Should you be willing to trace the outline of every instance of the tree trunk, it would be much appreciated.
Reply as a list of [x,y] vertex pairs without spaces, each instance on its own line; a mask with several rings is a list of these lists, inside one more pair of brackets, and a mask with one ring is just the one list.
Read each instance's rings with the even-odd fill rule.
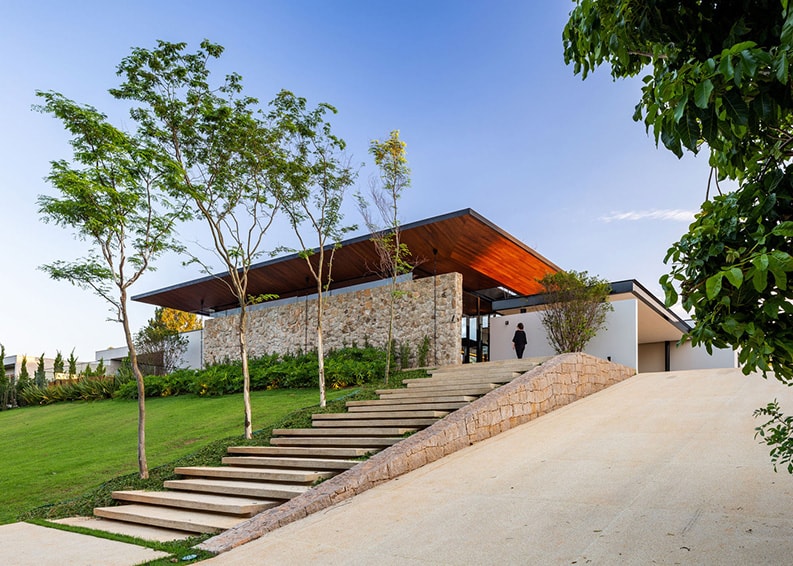
[[322,314],[323,310],[322,299],[322,290],[321,285],[318,286],[317,313],[317,345],[318,367],[319,381],[320,403],[320,407],[325,408],[326,406],[325,373],[324,364],[324,350],[322,324]]
[[240,353],[243,376],[243,391],[244,413],[244,436],[247,440],[252,438],[252,416],[250,396],[250,376],[248,362],[248,355],[246,341],[246,331],[247,313],[245,305],[241,305],[238,330]]
[[145,401],[145,388],[144,379],[138,365],[137,354],[129,325],[126,304],[126,294],[122,292],[121,303],[122,322],[123,326],[133,373],[136,379],[138,398],[138,466],[141,479],[147,479],[149,476],[146,453],[145,442],[145,422],[146,418]]
[[393,337],[393,331],[395,310],[396,288],[396,277],[393,276],[391,286],[390,299],[389,310],[390,308],[389,317],[388,334],[386,346],[385,386],[388,386],[390,375],[391,357]]

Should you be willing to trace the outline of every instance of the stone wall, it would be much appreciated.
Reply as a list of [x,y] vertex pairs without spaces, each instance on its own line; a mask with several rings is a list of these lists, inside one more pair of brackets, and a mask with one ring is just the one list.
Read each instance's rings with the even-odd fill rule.
[[202,543],[199,547],[212,552],[224,552],[276,529],[359,494],[379,484],[416,469],[479,441],[489,438],[626,379],[635,374],[634,369],[580,353],[572,353],[558,356],[451,414],[427,428],[380,452],[360,464],[277,507],[263,512],[238,526]]
[[[462,277],[458,272],[399,283],[394,328],[394,337],[399,344],[407,343],[410,347],[414,366],[418,348],[425,336],[430,338],[429,364],[438,365],[460,363],[462,300]],[[367,343],[380,347],[386,345],[388,332],[390,285],[384,285],[333,294],[327,297],[323,323],[323,339],[326,350]],[[276,304],[248,311],[248,345],[250,358],[273,353],[284,353],[315,350],[316,340],[316,298],[283,304]],[[204,326],[204,364],[239,359],[238,334],[236,330],[238,316],[225,316],[206,320]]]

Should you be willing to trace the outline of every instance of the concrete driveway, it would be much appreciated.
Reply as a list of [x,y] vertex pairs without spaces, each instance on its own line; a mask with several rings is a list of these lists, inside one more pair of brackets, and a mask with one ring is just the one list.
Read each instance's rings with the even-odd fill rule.
[[553,564],[793,564],[793,475],[773,472],[767,449],[753,438],[758,421],[752,418],[753,410],[776,398],[793,414],[793,391],[772,380],[744,376],[736,369],[642,374],[501,435],[475,445],[217,557],[202,564],[233,565],[272,564]]

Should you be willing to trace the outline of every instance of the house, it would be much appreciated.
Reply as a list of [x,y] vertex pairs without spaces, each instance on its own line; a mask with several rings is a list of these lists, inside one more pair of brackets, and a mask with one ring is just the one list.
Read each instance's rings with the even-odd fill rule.
[[[401,238],[412,254],[413,272],[399,279],[394,329],[396,341],[414,354],[424,342],[429,346],[428,362],[434,365],[508,358],[511,333],[507,328],[523,320],[531,327],[529,355],[545,355],[544,335],[538,335],[539,279],[561,268],[473,210],[463,210],[401,226]],[[636,281],[614,283],[612,298],[615,308],[607,323],[607,330],[595,339],[587,351],[637,369],[667,369],[704,363],[733,364],[727,357],[707,360],[703,353],[678,351],[676,344],[689,327]],[[368,235],[344,241],[334,254],[332,280],[324,316],[324,340],[326,349],[368,343],[382,347],[386,344],[391,293],[390,280],[378,272],[377,250]],[[249,295],[277,294],[278,300],[250,306],[248,343],[250,356],[312,350],[315,342],[316,298],[314,281],[303,257],[293,254],[252,265],[249,276]],[[202,348],[203,362],[210,363],[239,357],[235,323],[239,305],[222,280],[229,274],[220,273],[135,296],[132,300],[205,315]]]

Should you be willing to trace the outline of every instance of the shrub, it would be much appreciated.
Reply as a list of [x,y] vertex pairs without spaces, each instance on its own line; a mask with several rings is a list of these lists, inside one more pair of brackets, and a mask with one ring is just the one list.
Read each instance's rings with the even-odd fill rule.
[[425,367],[427,366],[429,350],[431,342],[429,336],[425,335],[417,351],[417,357],[418,367]]

